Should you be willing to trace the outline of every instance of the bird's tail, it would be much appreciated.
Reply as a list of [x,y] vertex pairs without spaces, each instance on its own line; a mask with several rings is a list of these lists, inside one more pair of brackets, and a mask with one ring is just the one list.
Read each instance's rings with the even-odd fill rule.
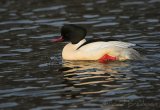
[[119,57],[120,59],[118,60],[124,60],[128,59],[133,60],[140,60],[141,59],[141,55],[139,54],[140,53],[135,50],[136,49],[129,48],[125,49],[121,54],[121,57]]

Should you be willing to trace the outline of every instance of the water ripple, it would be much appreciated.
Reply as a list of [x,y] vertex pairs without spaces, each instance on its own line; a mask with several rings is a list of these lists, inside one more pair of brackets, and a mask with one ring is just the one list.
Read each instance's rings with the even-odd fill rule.
[[111,23],[103,23],[94,25],[92,26],[96,27],[109,26],[114,26],[119,24],[120,23],[113,22]]
[[132,2],[124,2],[119,4],[123,6],[127,6],[130,5],[128,6],[133,5],[142,5],[146,2],[140,1],[136,1]]
[[27,48],[23,49],[19,49],[9,50],[13,52],[18,52],[27,53],[32,51],[32,49],[30,48]]
[[33,12],[37,12],[48,11],[58,10],[59,9],[67,7],[64,5],[60,5],[58,6],[48,7],[42,8],[38,8],[33,10]]
[[14,107],[18,105],[18,103],[14,102],[8,102],[6,103],[2,103],[0,104],[0,108],[4,109],[5,108],[10,108]]
[[0,22],[0,25],[15,24],[32,24],[34,22],[30,20],[15,20],[13,21],[6,21]]

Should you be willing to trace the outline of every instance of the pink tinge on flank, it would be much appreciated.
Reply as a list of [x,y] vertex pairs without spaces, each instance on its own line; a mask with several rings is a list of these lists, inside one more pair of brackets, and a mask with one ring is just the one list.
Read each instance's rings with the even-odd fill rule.
[[118,59],[115,57],[111,56],[107,54],[105,54],[105,55],[101,57],[98,61],[101,63],[106,63],[108,61],[116,61]]
[[51,42],[60,42],[64,41],[63,37],[61,35],[60,37],[51,39]]

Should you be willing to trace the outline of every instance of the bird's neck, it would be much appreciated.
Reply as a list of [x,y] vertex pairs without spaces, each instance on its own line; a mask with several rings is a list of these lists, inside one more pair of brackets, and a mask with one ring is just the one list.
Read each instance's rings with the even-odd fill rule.
[[74,44],[77,49],[79,47],[86,42],[86,39],[83,39],[76,44]]

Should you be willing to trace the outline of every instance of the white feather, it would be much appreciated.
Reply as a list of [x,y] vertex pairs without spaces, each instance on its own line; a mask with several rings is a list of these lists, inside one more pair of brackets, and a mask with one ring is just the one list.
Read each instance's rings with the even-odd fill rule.
[[113,47],[128,48],[132,46],[135,46],[136,44],[124,42],[118,41],[110,41],[108,42],[95,42],[87,44],[81,47],[79,50],[88,51],[99,50],[100,49]]

